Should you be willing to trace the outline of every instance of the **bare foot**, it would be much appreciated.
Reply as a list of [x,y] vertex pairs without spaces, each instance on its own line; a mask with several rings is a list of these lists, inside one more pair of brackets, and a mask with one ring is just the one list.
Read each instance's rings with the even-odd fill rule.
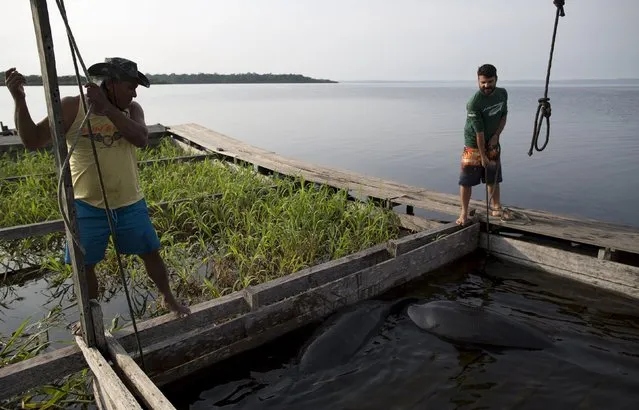
[[188,316],[191,312],[190,309],[186,306],[180,303],[173,297],[164,297],[164,303],[168,309],[175,313],[180,317]]
[[462,213],[461,213],[459,218],[456,220],[456,224],[459,225],[465,225],[468,221],[468,217],[466,214]]
[[69,328],[74,336],[82,336],[82,329],[81,325],[79,321],[76,322],[71,324],[66,328]]

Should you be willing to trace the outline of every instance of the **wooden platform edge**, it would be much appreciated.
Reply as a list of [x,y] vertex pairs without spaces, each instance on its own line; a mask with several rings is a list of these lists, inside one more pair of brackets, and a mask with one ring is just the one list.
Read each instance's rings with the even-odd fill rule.
[[[444,263],[449,263],[477,248],[479,241],[479,224],[475,224],[450,235],[394,258],[384,258],[383,262],[371,265],[376,255],[384,255],[387,244],[380,244],[358,253],[359,257],[367,262],[357,262],[351,257],[343,257],[341,262],[350,267],[337,280],[334,273],[322,278],[321,269],[310,270],[315,277],[307,283],[323,283],[320,287],[303,289],[299,294],[290,289],[299,289],[298,285],[289,286],[283,295],[290,295],[279,301],[279,296],[259,299],[257,310],[251,310],[244,290],[192,306],[192,315],[179,319],[172,313],[137,323],[146,359],[165,366],[171,362],[171,367],[181,368],[170,374],[186,374],[206,361],[198,362],[198,348],[217,353],[210,357],[224,358],[257,342],[241,342],[242,338],[254,334],[262,321],[267,319],[272,326],[281,321],[292,321],[290,303],[298,308],[325,303],[340,293],[340,285],[361,286],[361,298],[366,298],[416,277]],[[0,401],[24,391],[54,381],[85,368],[86,364],[77,346],[72,346],[39,355],[30,359],[0,368]],[[122,347],[133,357],[137,357],[135,336],[130,326],[112,334]],[[162,361],[175,353],[180,346],[172,344],[192,336],[205,346],[188,344],[181,349],[192,349],[190,353],[182,351],[183,359]],[[273,334],[281,335],[288,325],[278,326]],[[335,263],[328,262],[322,265],[327,270],[335,269]],[[298,274],[286,276],[293,282],[300,280]],[[385,281],[371,284],[372,278],[381,278]],[[280,308],[289,309],[287,314],[277,313]],[[226,343],[241,343],[232,347],[224,347]],[[422,237],[417,233],[412,235],[417,241]],[[196,363],[180,363],[185,358]],[[155,369],[164,372],[171,368]],[[260,340],[272,337],[262,335]],[[353,272],[353,266],[361,269]],[[164,380],[172,379],[167,375]]]
[[[611,261],[527,242],[522,240],[491,234],[490,239],[490,251],[496,256],[512,262],[518,264],[564,277],[611,291],[624,296],[639,299],[639,268]],[[480,233],[480,247],[486,249],[488,237],[486,233]]]
[[218,326],[213,326],[163,341],[160,346],[150,347],[145,356],[150,358],[150,362],[156,365],[152,370],[151,378],[160,386],[182,378],[240,352],[253,348],[318,319],[340,308],[381,294],[397,286],[423,276],[474,251],[478,246],[479,224],[474,224],[455,233],[409,252],[286,299],[260,308]]

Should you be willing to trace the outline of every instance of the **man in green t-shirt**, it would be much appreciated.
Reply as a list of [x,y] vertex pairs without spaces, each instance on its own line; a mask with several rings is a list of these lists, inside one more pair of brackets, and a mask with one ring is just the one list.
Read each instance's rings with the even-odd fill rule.
[[461,202],[461,214],[457,220],[457,224],[466,224],[468,217],[468,207],[472,192],[472,187],[483,183],[487,183],[491,205],[492,215],[509,219],[509,215],[502,214],[500,199],[499,185],[502,181],[502,173],[500,157],[501,149],[499,142],[500,135],[506,125],[508,96],[506,89],[496,86],[497,80],[496,68],[490,64],[484,64],[478,68],[477,72],[479,89],[468,101],[466,123],[464,129],[464,148],[461,161],[461,170],[459,179]]

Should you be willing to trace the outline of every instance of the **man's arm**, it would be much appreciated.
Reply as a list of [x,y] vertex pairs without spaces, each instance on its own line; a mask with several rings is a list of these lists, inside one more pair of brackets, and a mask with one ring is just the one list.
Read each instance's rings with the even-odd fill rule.
[[505,126],[507,121],[508,107],[508,93],[504,88],[504,104],[501,118],[497,128],[491,140],[491,146],[496,146],[499,142],[499,138]]
[[[46,117],[36,124],[31,117],[26,101],[26,97],[15,99],[15,109],[14,118],[17,130],[24,146],[29,149],[36,149],[44,147],[52,141],[52,135],[48,117]],[[66,133],[73,122],[78,106],[78,97],[66,97],[61,100],[61,104],[63,117],[63,132]]]
[[499,142],[499,137],[505,126],[507,121],[507,115],[503,115],[501,118],[500,122],[492,138],[491,139],[491,144],[492,146],[496,146]]
[[480,153],[482,164],[484,166],[489,162],[486,154],[485,145],[485,138],[483,130],[482,132],[477,132],[476,135],[476,140]]
[[469,102],[467,109],[467,115],[471,122],[473,128],[476,134],[476,140],[482,161],[483,166],[488,163],[488,161],[485,150],[485,144],[484,125],[479,108],[476,105],[474,99]]
[[105,113],[117,128],[123,137],[124,138],[137,147],[143,147],[147,145],[148,141],[148,130],[145,122],[143,108],[136,102],[132,102],[130,106],[130,118],[128,118],[118,109],[110,103]]

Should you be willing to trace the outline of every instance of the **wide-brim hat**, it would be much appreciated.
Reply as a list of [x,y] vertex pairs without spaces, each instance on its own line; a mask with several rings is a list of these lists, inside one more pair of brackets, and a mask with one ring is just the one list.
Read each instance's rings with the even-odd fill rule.
[[150,86],[150,81],[144,74],[138,71],[136,62],[120,57],[105,58],[105,62],[95,64],[89,67],[88,70],[89,75],[99,77],[114,77],[121,80],[127,80],[134,81],[147,88]]

